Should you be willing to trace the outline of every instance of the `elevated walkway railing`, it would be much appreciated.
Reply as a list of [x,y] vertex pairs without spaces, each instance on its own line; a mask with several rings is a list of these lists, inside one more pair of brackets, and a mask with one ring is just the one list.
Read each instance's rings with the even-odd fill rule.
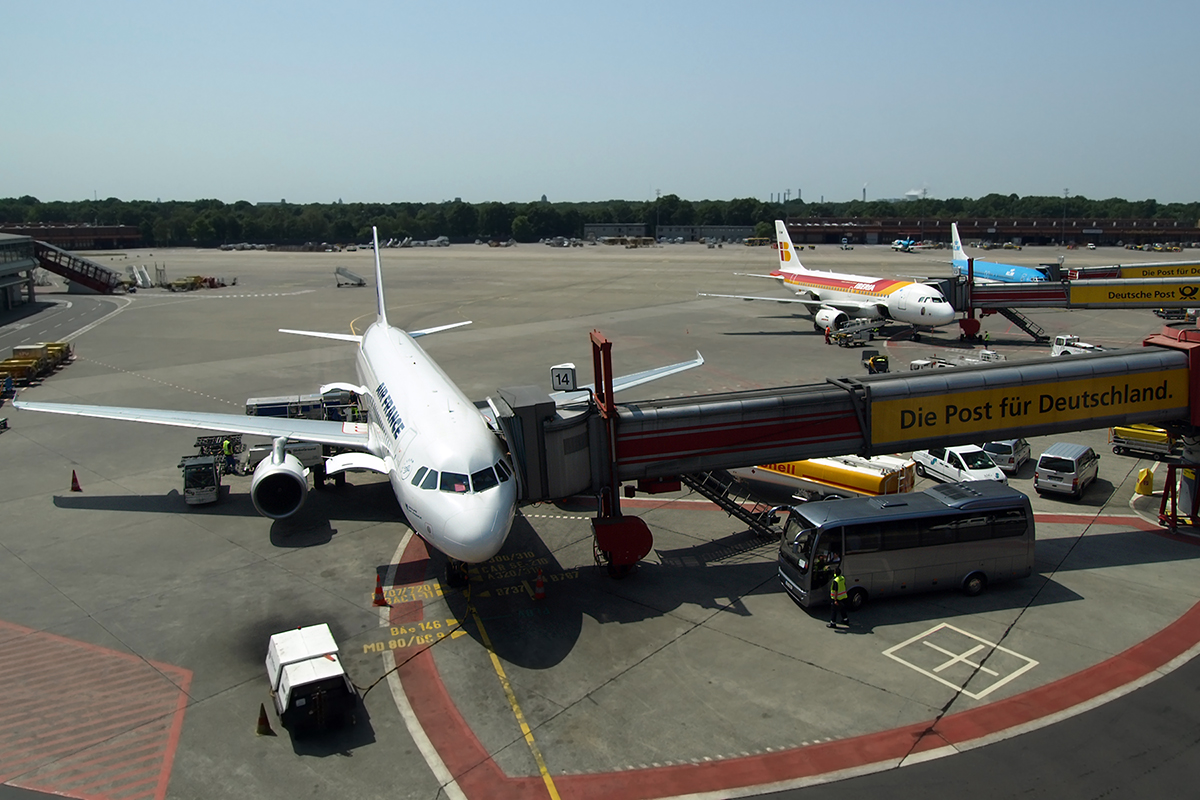
[[110,294],[120,289],[122,285],[119,273],[90,260],[41,241],[34,241],[34,254],[41,267],[62,277],[102,294]]

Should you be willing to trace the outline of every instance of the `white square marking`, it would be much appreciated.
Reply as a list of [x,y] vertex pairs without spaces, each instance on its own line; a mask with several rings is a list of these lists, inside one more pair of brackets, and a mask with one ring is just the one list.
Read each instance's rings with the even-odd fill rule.
[[[976,700],[982,698],[1036,666],[1039,662],[943,622],[935,627],[883,651],[884,655]],[[967,690],[968,683],[975,691]],[[897,654],[903,650],[904,656]]]

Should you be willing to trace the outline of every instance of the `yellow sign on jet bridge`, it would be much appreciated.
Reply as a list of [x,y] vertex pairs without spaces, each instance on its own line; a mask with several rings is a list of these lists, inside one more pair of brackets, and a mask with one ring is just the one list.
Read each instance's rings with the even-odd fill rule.
[[1200,281],[1179,281],[1168,283],[1130,283],[1125,285],[1096,281],[1077,281],[1069,284],[1069,305],[1094,307],[1108,305],[1118,307],[1134,303],[1158,304],[1171,303],[1189,303],[1200,302]]
[[1122,265],[1120,269],[1120,277],[1124,279],[1159,278],[1188,277],[1195,278],[1200,276],[1200,263],[1194,262],[1181,262],[1176,264],[1167,264],[1163,263],[1143,266],[1133,265]]
[[[977,435],[980,442],[991,432],[1021,427],[1035,428],[1045,424],[1077,422],[1142,411],[1188,408],[1188,369],[1182,368],[1120,376],[1044,382],[1028,385],[873,401],[871,405],[872,446],[897,445],[894,450],[902,450],[905,442],[952,435]],[[1080,428],[1096,427],[1085,423]]]

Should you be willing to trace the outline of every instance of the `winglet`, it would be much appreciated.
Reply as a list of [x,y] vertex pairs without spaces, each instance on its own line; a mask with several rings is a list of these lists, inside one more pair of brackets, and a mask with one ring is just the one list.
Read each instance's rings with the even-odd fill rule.
[[782,270],[791,272],[806,271],[800,262],[787,230],[785,222],[777,219],[775,223],[777,242],[777,247],[779,255],[779,267]]
[[377,228],[373,226],[372,230],[373,234],[376,274],[377,298],[377,313],[378,321],[386,327],[388,326],[386,315],[380,256],[380,252]]
[[966,274],[967,259],[961,241],[956,222],[952,222],[952,264],[954,265],[956,274]]

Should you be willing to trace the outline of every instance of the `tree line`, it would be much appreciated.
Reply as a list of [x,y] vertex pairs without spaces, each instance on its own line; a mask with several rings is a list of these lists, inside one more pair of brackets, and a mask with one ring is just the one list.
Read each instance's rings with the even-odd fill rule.
[[613,200],[581,203],[517,202],[361,203],[230,203],[209,199],[189,201],[125,201],[118,199],[42,202],[31,196],[0,199],[0,223],[83,223],[138,226],[144,246],[213,246],[243,242],[290,245],[368,241],[373,225],[384,239],[431,239],[444,235],[454,241],[507,240],[530,242],[553,237],[582,237],[586,223],[641,223],[653,234],[659,225],[705,225],[754,226],[756,235],[773,236],[773,220],[781,217],[970,219],[979,217],[1135,219],[1170,220],[1200,225],[1200,202],[1160,204],[1153,200],[1131,201],[1115,198],[1094,201],[1084,197],[1028,196],[989,194],[977,199],[963,198],[805,203],[802,199],[768,203],[754,198],[692,201],[670,194],[646,201]]

